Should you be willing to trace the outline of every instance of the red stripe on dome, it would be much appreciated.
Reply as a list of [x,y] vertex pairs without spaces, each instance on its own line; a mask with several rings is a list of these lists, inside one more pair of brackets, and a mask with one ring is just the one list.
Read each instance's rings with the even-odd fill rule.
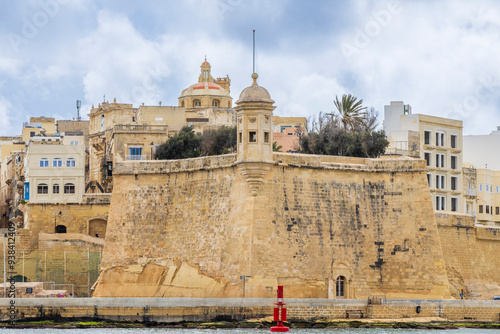
[[193,88],[194,90],[199,89],[205,89],[205,83],[199,83],[195,85],[194,86]]
[[214,89],[219,90],[220,87],[216,84],[210,83],[208,83],[208,88],[210,89]]

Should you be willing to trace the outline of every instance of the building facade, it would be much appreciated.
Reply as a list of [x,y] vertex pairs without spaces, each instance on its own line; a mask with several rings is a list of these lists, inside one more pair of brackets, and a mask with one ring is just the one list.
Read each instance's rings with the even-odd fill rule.
[[64,145],[60,137],[33,137],[26,149],[26,156],[24,161],[25,175],[25,188],[24,199],[30,203],[82,203],[82,197],[85,191],[84,176],[85,178],[85,149],[83,136],[75,138],[69,145]]
[[413,114],[411,107],[400,101],[391,101],[390,105],[385,106],[384,129],[389,138],[388,152],[400,152],[404,155],[418,157],[425,160],[428,170],[427,177],[435,210],[442,211],[465,212],[466,208],[462,191],[463,176],[462,171],[463,158],[462,141],[462,121],[421,114]]

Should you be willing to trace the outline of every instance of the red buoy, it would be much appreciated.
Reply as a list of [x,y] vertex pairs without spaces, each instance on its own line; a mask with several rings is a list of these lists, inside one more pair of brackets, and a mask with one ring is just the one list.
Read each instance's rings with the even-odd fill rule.
[[282,324],[286,321],[286,310],[287,309],[282,306],[286,305],[283,301],[283,286],[278,286],[277,295],[277,300],[278,298],[276,305],[279,307],[274,308],[274,321],[278,322],[276,327],[271,327],[271,332],[288,332],[289,330],[290,329]]

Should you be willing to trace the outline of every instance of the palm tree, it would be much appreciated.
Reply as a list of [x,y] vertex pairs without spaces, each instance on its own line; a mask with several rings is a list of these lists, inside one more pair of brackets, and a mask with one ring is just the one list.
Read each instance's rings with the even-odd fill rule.
[[344,129],[344,134],[347,134],[347,128],[351,129],[360,124],[364,121],[366,113],[362,111],[367,108],[362,106],[363,101],[362,99],[358,100],[356,96],[343,94],[340,102],[338,97],[335,98],[334,103],[339,113],[339,117]]
[[356,96],[343,94],[340,102],[338,97],[335,98],[334,103],[339,113],[339,119],[343,126],[344,134],[340,144],[340,155],[344,155],[345,151],[345,142],[348,128],[351,129],[355,128],[360,125],[363,124],[366,116],[366,112],[362,112],[367,108],[362,106],[363,101],[362,99],[358,100]]

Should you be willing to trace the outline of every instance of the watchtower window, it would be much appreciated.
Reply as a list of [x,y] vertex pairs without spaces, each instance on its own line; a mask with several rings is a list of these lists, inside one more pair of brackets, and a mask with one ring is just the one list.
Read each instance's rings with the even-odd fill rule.
[[201,101],[199,100],[194,100],[193,103],[194,106],[197,107],[201,107]]
[[269,137],[269,132],[264,132],[264,141],[265,143],[269,143],[270,140],[269,139],[270,135]]
[[213,100],[212,103],[212,107],[218,107],[219,105],[219,101],[217,100]]
[[255,131],[250,131],[249,134],[249,142],[253,143],[257,142],[257,136]]

